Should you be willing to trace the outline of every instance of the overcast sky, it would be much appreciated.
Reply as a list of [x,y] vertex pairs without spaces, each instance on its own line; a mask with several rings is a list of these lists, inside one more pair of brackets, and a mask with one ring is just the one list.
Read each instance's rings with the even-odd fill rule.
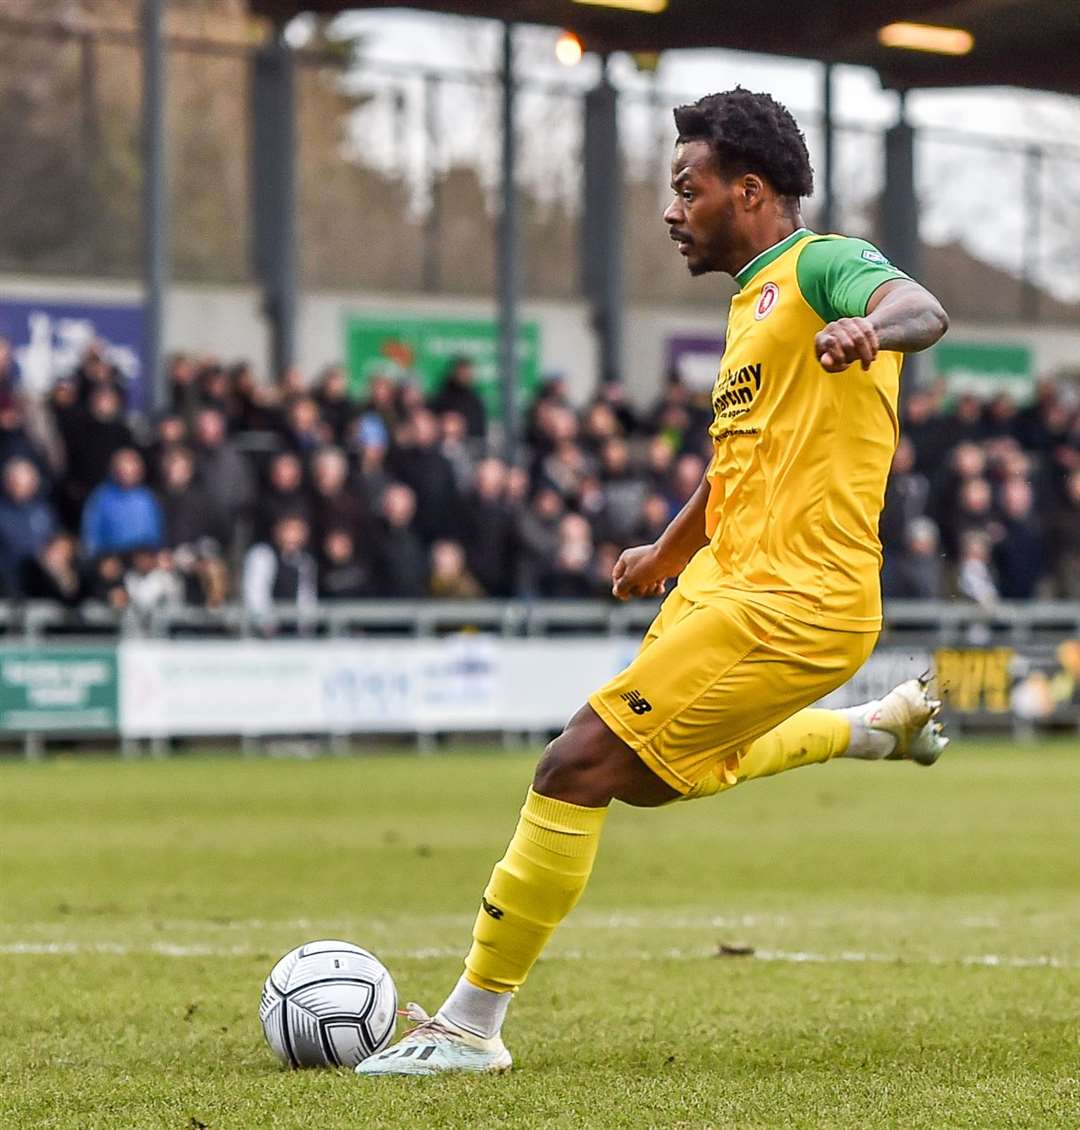
[[[813,157],[817,146],[812,120],[821,107],[821,66],[815,63],[720,50],[666,51],[655,81],[637,73],[629,57],[616,56],[611,69],[619,88],[641,93],[641,100],[624,99],[624,138],[631,161],[653,168],[660,183],[670,141],[670,119],[647,113],[644,95],[658,87],[666,103],[738,85],[770,92],[804,120]],[[925,202],[924,235],[934,241],[960,238],[975,252],[1005,267],[1018,268],[1024,229],[1022,198],[1025,168],[1022,155],[936,140],[920,149],[919,187]],[[915,125],[966,131],[1000,141],[1063,143],[1080,137],[1080,99],[1003,89],[914,92],[908,100],[910,117]],[[364,57],[372,62],[496,71],[502,31],[497,23],[402,11],[364,11],[344,14],[340,22],[350,33],[364,36]],[[1058,153],[1043,179],[1048,203],[1041,252],[1043,282],[1063,296],[1080,297],[1080,143],[1072,160]],[[493,183],[497,142],[495,104],[462,87],[445,89],[440,120],[444,163],[462,159],[481,165]],[[581,114],[570,112],[570,104],[538,96],[522,99],[521,118],[531,137],[544,136],[543,147],[522,145],[524,174],[554,171],[549,182],[559,191],[560,151],[564,177],[574,179]],[[871,69],[844,67],[836,70],[835,104],[838,120],[885,128],[897,119],[897,96],[883,89]],[[590,55],[574,69],[561,66],[553,56],[557,30],[528,26],[518,32],[518,60],[524,75],[583,89],[595,82],[599,63]],[[388,164],[421,159],[422,136],[395,137],[400,121],[420,121],[418,88],[410,93],[416,112],[395,120],[373,108],[360,123],[366,143]],[[875,139],[851,136],[840,154],[839,194],[872,194],[880,185],[880,149]],[[359,70],[354,79],[359,88],[380,88],[377,68]]]

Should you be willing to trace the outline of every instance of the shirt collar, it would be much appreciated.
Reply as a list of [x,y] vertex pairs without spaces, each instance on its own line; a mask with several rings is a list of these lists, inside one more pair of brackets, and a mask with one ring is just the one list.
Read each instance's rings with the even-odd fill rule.
[[744,288],[758,272],[771,263],[804,236],[812,234],[806,227],[800,227],[789,235],[758,254],[733,276],[740,289]]

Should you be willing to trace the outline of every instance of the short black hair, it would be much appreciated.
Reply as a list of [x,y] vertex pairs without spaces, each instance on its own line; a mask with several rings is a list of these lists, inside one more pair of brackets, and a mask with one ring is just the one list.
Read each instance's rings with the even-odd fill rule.
[[760,173],[781,196],[808,197],[813,193],[813,173],[804,136],[788,109],[766,93],[751,92],[737,85],[735,89],[702,97],[694,103],[678,107],[673,111],[679,141],[703,140],[709,143],[718,166],[724,174]]

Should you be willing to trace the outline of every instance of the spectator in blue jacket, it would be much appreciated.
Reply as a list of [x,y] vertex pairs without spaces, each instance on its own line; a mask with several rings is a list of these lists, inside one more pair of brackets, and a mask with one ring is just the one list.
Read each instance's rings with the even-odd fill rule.
[[8,460],[3,469],[3,493],[0,497],[0,575],[6,592],[11,595],[23,595],[21,579],[25,563],[35,557],[56,529],[56,517],[50,505],[39,497],[41,482],[38,471],[29,459],[18,456]]
[[126,447],[116,452],[111,461],[110,478],[92,491],[85,507],[82,522],[82,539],[90,556],[127,551],[136,547],[159,548],[163,541],[163,520],[159,505],[152,491],[144,484],[145,470],[142,458],[134,448]]

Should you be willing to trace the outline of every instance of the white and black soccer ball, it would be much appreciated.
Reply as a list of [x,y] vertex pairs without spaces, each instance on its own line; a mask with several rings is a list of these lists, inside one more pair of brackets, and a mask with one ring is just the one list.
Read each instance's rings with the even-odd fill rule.
[[389,971],[371,952],[351,943],[334,939],[306,943],[285,954],[273,967],[263,987],[259,1013],[266,1041],[277,1057],[289,1067],[353,1066],[387,1046],[393,1035],[396,1019],[397,991]]

